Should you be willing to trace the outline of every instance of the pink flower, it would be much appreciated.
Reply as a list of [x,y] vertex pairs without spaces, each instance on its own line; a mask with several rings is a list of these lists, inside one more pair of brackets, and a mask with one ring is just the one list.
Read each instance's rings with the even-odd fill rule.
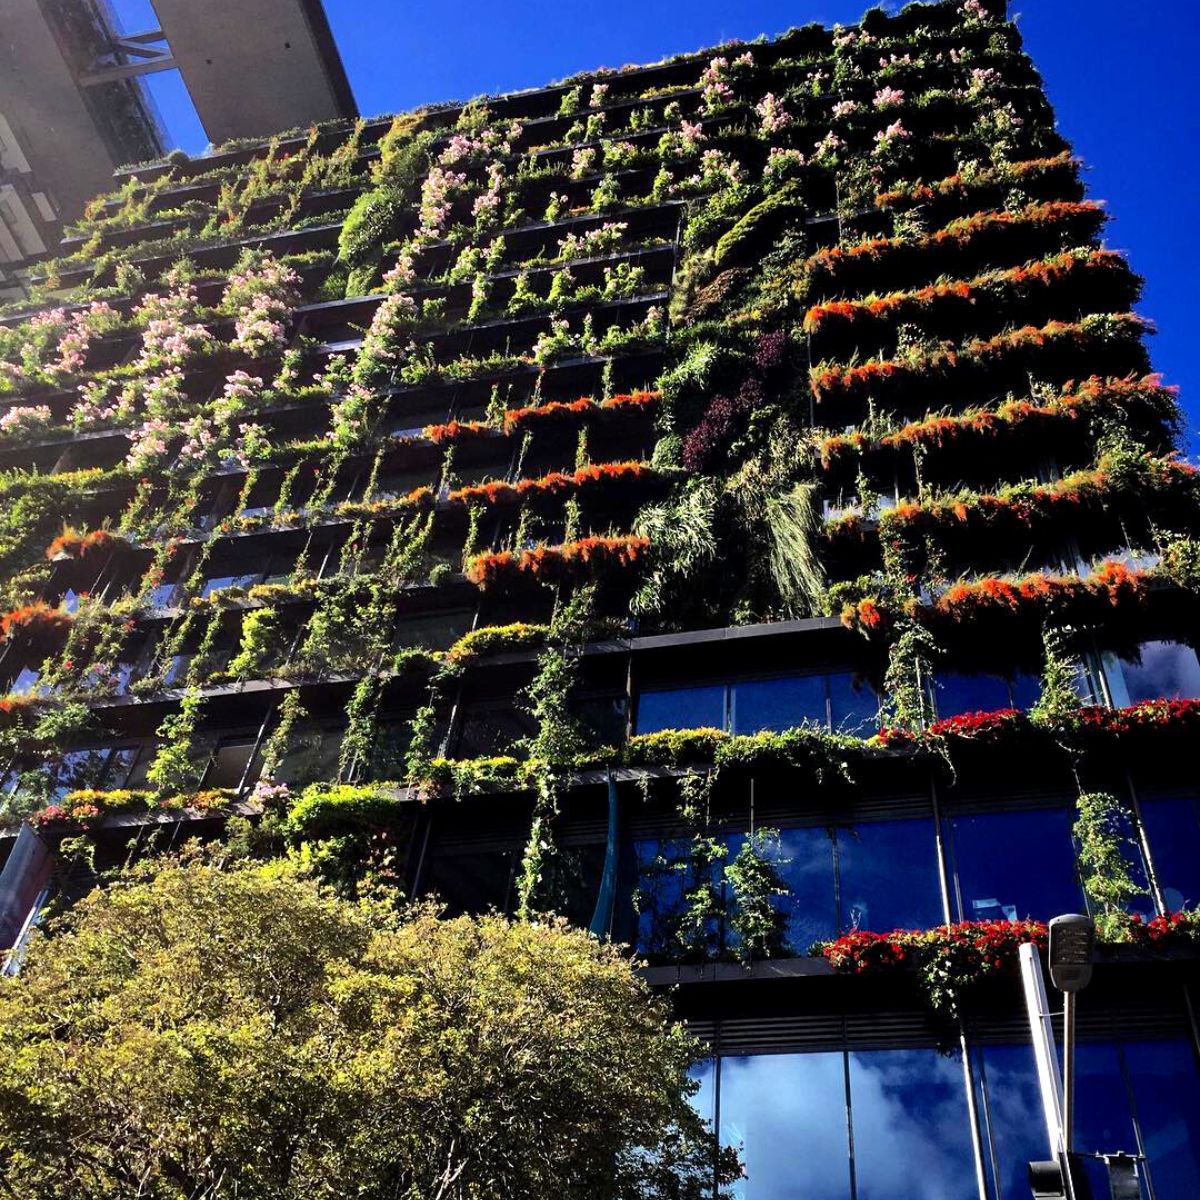
[[772,93],[766,93],[754,110],[761,120],[760,129],[765,137],[779,132],[792,123],[792,117],[786,112],[781,103]]
[[886,86],[878,90],[873,100],[873,104],[876,109],[882,109],[898,105],[903,102],[905,93],[901,90]]
[[877,155],[882,153],[895,141],[907,139],[911,136],[898,119],[883,130],[878,131],[875,136],[875,144],[873,153]]

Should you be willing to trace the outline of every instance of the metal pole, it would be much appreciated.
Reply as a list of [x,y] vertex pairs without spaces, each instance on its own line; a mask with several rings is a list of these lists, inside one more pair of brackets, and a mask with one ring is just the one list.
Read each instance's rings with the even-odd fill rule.
[[975,1166],[977,1192],[980,1200],[987,1200],[987,1184],[981,1131],[973,1075],[970,1063],[965,1021],[960,1014],[958,1022],[960,1058],[963,1072],[972,1140],[972,1147]]
[[1051,1155],[1057,1157],[1063,1142],[1063,1122],[1061,1081],[1057,1067],[1053,1030],[1045,989],[1040,957],[1037,947],[1031,943],[1024,943],[1019,948],[1019,962],[1045,1123]]
[[1064,992],[1063,1083],[1062,1137],[1064,1153],[1069,1154],[1073,1148],[1073,1135],[1075,1092],[1074,1087],[1076,992]]

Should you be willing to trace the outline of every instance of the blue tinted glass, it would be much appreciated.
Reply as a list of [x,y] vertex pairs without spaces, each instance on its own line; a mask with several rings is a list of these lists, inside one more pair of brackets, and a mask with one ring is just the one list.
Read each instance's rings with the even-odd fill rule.
[[1130,704],[1158,698],[1200,698],[1200,666],[1195,653],[1190,647],[1172,641],[1147,641],[1140,646],[1140,661],[1136,663],[1122,662],[1122,670]]
[[668,729],[725,728],[725,685],[705,686],[644,692],[639,696],[637,718],[637,733],[650,733]]
[[690,1104],[711,1126],[715,1121],[715,1080],[716,1076],[715,1059],[708,1058],[693,1066],[688,1073],[690,1079],[698,1083],[699,1088],[690,1098]]
[[834,937],[837,931],[837,918],[834,879],[833,841],[824,827],[805,827],[781,830],[778,869],[789,890],[789,895],[780,899],[788,918],[785,937],[790,952],[804,956],[813,942]]
[[216,577],[204,581],[200,595],[203,598],[225,589],[233,587],[249,587],[260,581],[262,577],[259,573]]
[[878,718],[879,698],[868,682],[862,677],[851,672],[840,672],[829,675],[829,682],[833,730],[847,734],[868,735],[876,731],[879,726]]
[[1149,1165],[1155,1200],[1193,1200],[1200,1195],[1200,1084],[1191,1047],[1182,1039],[1124,1043],[1123,1051],[1137,1117]]
[[764,730],[780,731],[808,723],[827,725],[824,675],[808,675],[737,683],[733,689],[733,732],[740,734],[751,734]]
[[634,901],[637,917],[636,950],[658,961],[679,961],[684,945],[707,939],[709,952],[719,949],[716,921],[709,921],[703,933],[694,933],[683,927],[690,896],[703,884],[708,883],[720,890],[722,885],[724,861],[702,865],[690,853],[691,839],[677,837],[638,840],[635,844],[638,880]]
[[936,707],[939,718],[944,719],[966,713],[981,711],[993,711],[1010,707],[1011,702],[1008,682],[996,676],[947,673],[936,676]]
[[849,1054],[857,1200],[976,1200],[975,1170],[962,1066],[957,1057],[944,1057],[933,1049],[856,1052]]
[[1011,689],[1011,702],[1013,707],[1026,710],[1032,707],[1040,697],[1041,689],[1041,681],[1037,677],[1018,672],[1010,681]]
[[1050,1146],[1041,1115],[1041,1100],[1032,1048],[1029,1044],[984,1046],[974,1051],[977,1090],[980,1095],[979,1107],[988,1137],[985,1142],[985,1155],[995,1200],[1027,1200],[1030,1191],[1027,1175],[1027,1162],[1050,1157]]
[[1119,1054],[1115,1044],[1098,1042],[1080,1042],[1077,1048],[1076,1064],[1077,1084],[1076,1148],[1085,1153],[1137,1152],[1136,1138],[1128,1099],[1122,1078]]
[[883,933],[895,928],[927,928],[943,923],[935,837],[932,819],[909,819],[862,823],[852,828],[839,828],[837,840],[842,929],[864,929]]
[[1047,919],[1060,913],[1078,911],[1084,900],[1076,879],[1074,850],[1071,838],[1073,811],[1064,808],[1009,812],[997,812],[951,817],[948,822],[958,883],[960,917],[967,920],[1020,919]]
[[734,1193],[742,1200],[849,1200],[850,1188],[843,1057],[840,1052],[722,1058],[720,1066],[721,1076],[720,1133],[723,1144],[739,1145],[747,1178],[737,1185]]
[[1141,801],[1140,809],[1160,885],[1168,908],[1173,911],[1195,904],[1200,898],[1200,814],[1195,797],[1146,799]]

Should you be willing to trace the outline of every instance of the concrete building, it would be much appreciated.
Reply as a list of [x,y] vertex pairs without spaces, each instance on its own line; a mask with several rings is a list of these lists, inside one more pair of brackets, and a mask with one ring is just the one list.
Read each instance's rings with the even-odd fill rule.
[[57,223],[77,220],[88,200],[106,189],[116,166],[161,158],[172,146],[143,81],[151,73],[179,69],[206,133],[213,143],[355,116],[354,99],[320,0],[213,0],[199,5],[181,0],[157,0],[158,28],[124,32],[107,0],[0,0],[0,267],[8,271],[8,291],[13,292],[15,267],[55,246]]
[[[137,170],[49,264],[41,318],[0,321],[1,712],[10,756],[0,794],[7,940],[19,938],[45,885],[65,903],[94,883],[73,837],[90,838],[98,869],[251,819],[346,889],[367,878],[463,912],[551,910],[630,947],[709,1048],[695,1102],[744,1157],[744,1200],[1027,1200],[1027,1164],[1053,1152],[1017,965],[1057,913],[1086,911],[1103,930],[1092,982],[1078,1000],[1076,1143],[1094,1194],[1189,1200],[1200,1194],[1197,998],[1200,802],[1190,752],[1200,731],[1200,483],[1174,453],[1178,406],[1150,369],[1136,275],[1101,239],[1104,222],[1000,0],[946,0],[625,69],[514,94],[257,142]],[[1133,1184],[1110,1194],[1104,1155],[1132,1154]]]

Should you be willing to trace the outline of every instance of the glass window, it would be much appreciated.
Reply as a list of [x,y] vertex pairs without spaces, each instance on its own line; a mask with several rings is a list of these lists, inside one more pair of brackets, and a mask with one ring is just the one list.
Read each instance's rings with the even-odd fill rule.
[[832,938],[837,935],[837,916],[834,879],[834,843],[829,830],[820,826],[782,829],[780,835],[778,870],[789,889],[789,895],[779,898],[786,914],[785,942],[793,954],[803,956],[814,941]]
[[165,608],[170,606],[178,586],[178,583],[164,583],[152,588],[147,599],[148,606],[155,608]]
[[692,1066],[688,1072],[689,1078],[698,1085],[697,1091],[693,1093],[690,1099],[691,1106],[711,1125],[715,1127],[716,1114],[715,1107],[716,1085],[716,1061],[712,1057]]
[[725,728],[725,685],[704,686],[642,692],[639,698],[637,716],[637,733],[650,733],[670,729]]
[[497,849],[469,853],[447,854],[435,852],[431,855],[425,887],[426,894],[435,895],[447,905],[447,916],[485,913],[493,909],[509,914],[514,908],[514,877],[520,861],[520,851],[513,849]]
[[27,667],[23,667],[16,676],[9,688],[10,693],[14,695],[25,695],[33,692],[38,683],[39,675],[37,671]]
[[1040,682],[1034,677],[1020,672],[1009,678],[987,674],[962,674],[955,672],[938,674],[936,681],[936,705],[939,718],[943,719],[971,712],[994,711],[1011,707],[1026,709],[1036,702],[1040,693]]
[[879,697],[866,679],[852,672],[839,672],[828,675],[830,695],[832,726],[835,732],[864,736],[868,736],[878,729]]
[[[252,740],[223,743],[215,750],[203,783],[204,788],[237,788],[246,774],[256,743]],[[250,781],[257,776],[258,771],[252,767],[247,777]],[[254,765],[260,770],[259,764]]]
[[541,881],[533,897],[533,904],[536,909],[552,911],[566,917],[574,926],[587,928],[593,919],[606,857],[606,846],[603,842],[571,846],[560,846],[553,855],[548,856]]
[[1027,711],[1039,700],[1041,692],[1041,681],[1038,677],[1023,673],[1017,673],[1009,681],[1011,700],[1012,707]]
[[843,1053],[835,1052],[728,1057],[720,1061],[720,1135],[723,1143],[740,1147],[746,1177],[734,1190],[740,1200],[849,1200],[850,1185]]
[[721,889],[723,861],[704,865],[690,854],[691,843],[688,837],[663,837],[637,840],[634,845],[637,879],[634,901],[636,916],[636,950],[658,961],[677,961],[686,956],[686,947],[707,943],[710,952],[720,945],[720,932],[714,919],[707,920],[704,930],[691,930],[685,926],[688,897],[706,882]]
[[624,695],[586,697],[573,703],[572,710],[590,744],[596,745],[619,746],[626,738],[626,701]]
[[837,847],[842,931],[857,929],[886,932],[896,928],[929,928],[944,922],[938,873],[936,842],[932,819],[917,818],[860,823],[856,826],[837,829]]
[[1200,1195],[1200,1084],[1192,1047],[1182,1039],[1127,1042],[1123,1047],[1126,1070],[1156,1200],[1191,1200]]
[[999,812],[952,816],[946,822],[952,849],[960,920],[1047,919],[1060,913],[1080,911],[1083,899],[1077,880],[1071,831],[1074,811],[1065,808]]
[[853,1119],[856,1195],[858,1200],[977,1200],[974,1161],[961,1062],[956,1057],[942,1056],[934,1049],[901,1049],[849,1053],[850,1090]]
[[1139,807],[1158,878],[1168,909],[1175,911],[1200,901],[1200,808],[1195,797],[1147,798],[1141,800]]
[[985,1132],[984,1154],[994,1200],[1027,1200],[1030,1191],[1026,1164],[1050,1157],[1050,1148],[1041,1115],[1041,1100],[1032,1045],[1022,1044],[976,1047],[972,1052],[979,1111]]
[[140,748],[136,746],[118,748],[112,752],[105,769],[101,782],[101,786],[110,789],[120,788],[126,785],[135,764],[138,760]]
[[[1076,1064],[1077,1082],[1077,1104],[1075,1137],[1076,1149],[1084,1153],[1113,1153],[1121,1151],[1136,1155],[1139,1149],[1127,1090],[1122,1075],[1120,1050],[1116,1044],[1103,1042],[1081,1042],[1077,1048]],[[1087,1172],[1095,1193],[1103,1197],[1107,1192],[1102,1173],[1095,1166]]]
[[1127,698],[1121,698],[1120,703],[1136,704],[1146,700],[1165,698],[1200,698],[1200,664],[1194,650],[1178,642],[1156,640],[1142,643],[1137,662],[1122,661],[1121,667]]
[[229,575],[210,578],[203,582],[200,594],[201,599],[207,597],[219,591],[234,587],[243,588],[252,586],[262,581],[263,576],[260,572],[251,574]]
[[110,753],[109,747],[71,751],[63,754],[56,772],[53,793],[60,801],[69,791],[96,786]]
[[937,675],[936,686],[936,705],[939,718],[944,719],[965,713],[983,711],[993,711],[1008,707],[1010,702],[1009,690],[1006,681],[996,676],[988,675],[967,675],[955,673],[945,673]]
[[805,724],[814,724],[827,727],[826,677],[822,675],[795,676],[742,682],[734,685],[732,705],[733,733],[738,734],[753,734],[764,730],[781,731]]

